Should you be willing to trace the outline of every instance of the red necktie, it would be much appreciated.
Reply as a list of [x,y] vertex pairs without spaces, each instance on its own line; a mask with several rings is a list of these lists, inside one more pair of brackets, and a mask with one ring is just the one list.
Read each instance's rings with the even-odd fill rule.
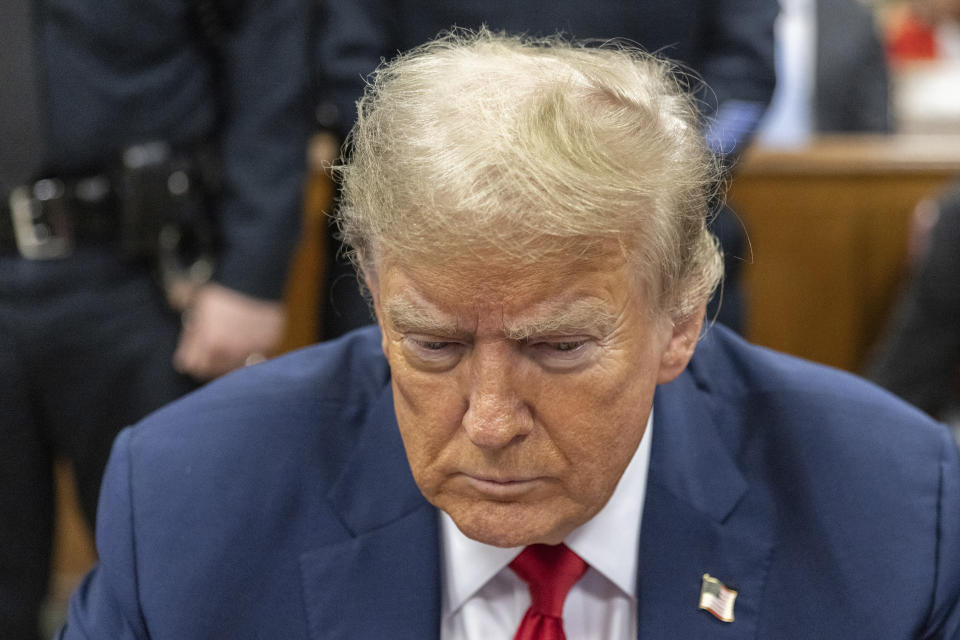
[[557,545],[534,544],[527,547],[508,565],[528,585],[531,597],[531,605],[522,619],[514,640],[565,640],[562,622],[562,612],[565,599],[570,589],[586,572],[589,565],[563,544]]

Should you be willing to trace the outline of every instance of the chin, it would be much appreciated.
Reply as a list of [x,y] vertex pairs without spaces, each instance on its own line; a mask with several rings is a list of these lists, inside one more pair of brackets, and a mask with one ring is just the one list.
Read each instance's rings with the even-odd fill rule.
[[524,546],[537,543],[550,544],[560,544],[575,527],[566,525],[563,519],[556,516],[545,518],[537,509],[515,503],[483,503],[460,506],[453,505],[445,509],[462,533],[472,539],[492,546],[508,548]]

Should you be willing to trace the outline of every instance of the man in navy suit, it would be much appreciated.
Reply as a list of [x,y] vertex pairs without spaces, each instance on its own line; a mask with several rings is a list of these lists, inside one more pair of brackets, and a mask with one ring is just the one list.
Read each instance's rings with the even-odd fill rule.
[[520,638],[957,639],[960,632],[960,460],[946,429],[891,396],[850,376],[750,346],[719,325],[702,331],[705,304],[721,277],[721,258],[705,223],[717,166],[706,152],[694,105],[664,63],[628,48],[584,48],[554,39],[534,42],[482,33],[454,35],[405,55],[379,72],[362,103],[343,177],[342,229],[371,294],[379,326],[228,376],[123,432],[116,442],[102,492],[98,533],[100,563],[73,597],[65,639],[350,638]]

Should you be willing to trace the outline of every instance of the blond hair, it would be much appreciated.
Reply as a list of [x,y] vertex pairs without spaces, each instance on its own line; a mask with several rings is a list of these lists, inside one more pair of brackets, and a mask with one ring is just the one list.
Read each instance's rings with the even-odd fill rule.
[[589,256],[592,250],[616,241],[664,311],[675,319],[684,318],[704,304],[721,278],[722,265],[716,242],[706,229],[707,208],[718,183],[718,165],[706,149],[693,100],[672,65],[624,44],[588,46],[559,38],[533,39],[481,31],[452,31],[379,67],[358,106],[358,120],[349,138],[350,159],[338,169],[342,179],[342,197],[338,223],[361,268],[375,275],[377,261],[386,255],[403,260],[442,260],[466,255],[503,256],[527,264],[553,254]]

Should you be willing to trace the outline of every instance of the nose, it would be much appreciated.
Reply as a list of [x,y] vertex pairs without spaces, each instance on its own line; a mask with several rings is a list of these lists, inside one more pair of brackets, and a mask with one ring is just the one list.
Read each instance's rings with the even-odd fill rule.
[[479,447],[486,449],[497,449],[505,447],[515,440],[524,437],[531,431],[533,420],[523,400],[515,373],[516,365],[514,355],[502,347],[508,345],[475,346],[470,369],[468,400],[468,405],[462,419],[462,426],[472,442]]

